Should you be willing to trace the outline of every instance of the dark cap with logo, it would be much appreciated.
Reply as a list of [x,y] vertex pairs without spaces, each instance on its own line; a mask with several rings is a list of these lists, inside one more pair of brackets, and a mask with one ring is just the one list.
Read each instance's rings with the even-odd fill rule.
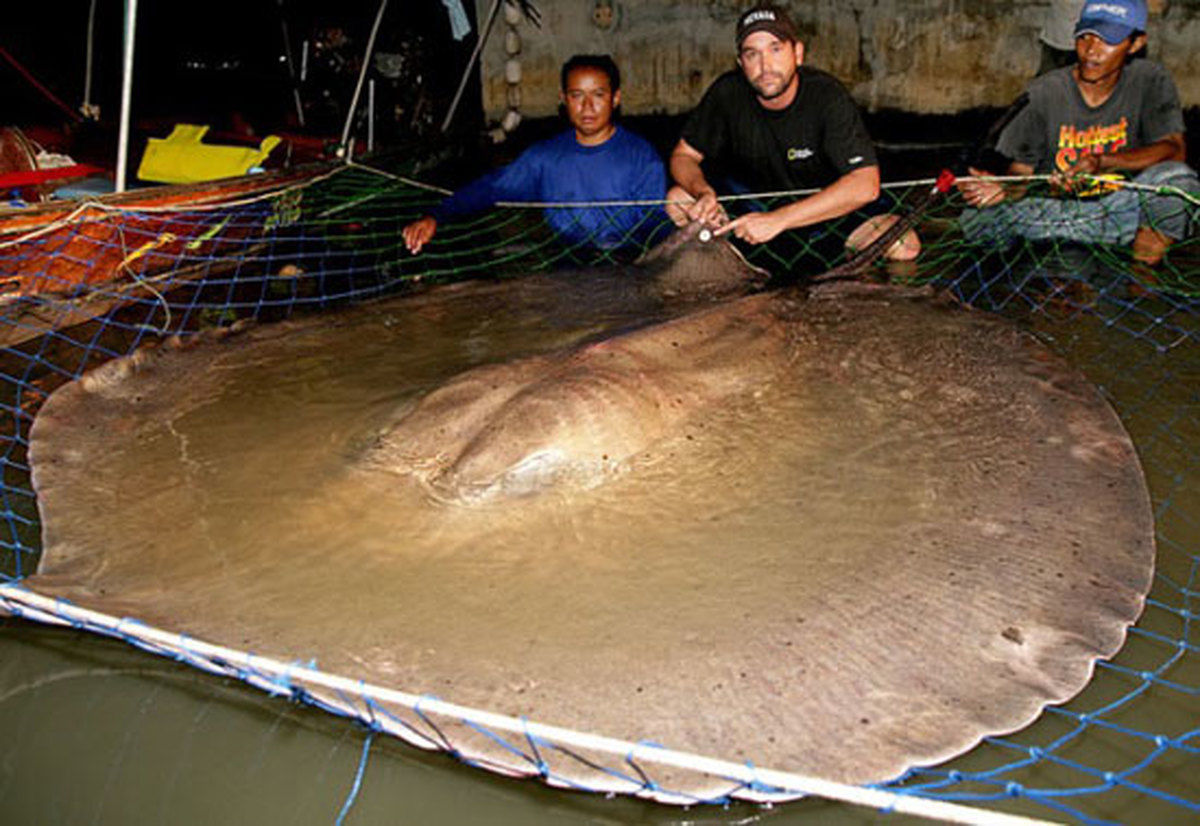
[[798,40],[796,29],[790,18],[784,10],[775,5],[769,4],[762,4],[754,7],[742,14],[738,21],[736,31],[736,42],[739,47],[745,38],[754,32],[765,31],[771,33],[781,40],[794,42]]

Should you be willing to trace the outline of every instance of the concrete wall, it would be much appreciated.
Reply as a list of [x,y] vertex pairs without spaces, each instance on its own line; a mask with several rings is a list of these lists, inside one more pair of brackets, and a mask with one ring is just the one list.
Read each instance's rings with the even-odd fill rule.
[[[1037,36],[1048,0],[793,0],[788,5],[806,43],[808,64],[830,71],[844,82],[866,110],[892,109],[929,114],[952,113],[976,107],[1008,105],[1034,73],[1040,54]],[[623,73],[623,110],[630,114],[675,114],[689,110],[715,76],[734,66],[733,26],[740,11],[753,4],[750,0],[532,0],[541,13],[541,29],[500,13],[481,59],[484,105],[489,118],[498,122],[514,102],[525,117],[551,116],[557,109],[560,65],[572,53],[612,53]],[[1151,8],[1166,7],[1150,21],[1150,55],[1170,67],[1186,107],[1200,105],[1200,0],[1152,0]],[[505,79],[507,52],[519,45],[520,83],[512,84]],[[480,21],[485,21],[493,0],[475,0]]]

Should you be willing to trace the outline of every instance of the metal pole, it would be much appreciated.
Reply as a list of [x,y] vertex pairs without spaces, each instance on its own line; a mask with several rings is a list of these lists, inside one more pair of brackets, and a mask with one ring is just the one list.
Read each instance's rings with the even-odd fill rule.
[[374,148],[375,116],[375,81],[373,78],[368,81],[368,101],[367,110],[368,114],[367,133],[367,149],[368,153],[373,152]]
[[302,129],[305,125],[304,111],[297,78],[295,62],[293,58],[292,49],[284,4],[284,0],[277,0],[280,17],[280,23],[284,49],[285,60],[292,88],[293,100],[299,125]]
[[447,131],[452,120],[472,70],[491,31],[501,4],[504,0],[494,0],[485,27],[481,30],[475,47],[461,79],[459,85],[448,112],[441,127],[443,133]]
[[370,65],[370,59],[373,52],[375,40],[387,5],[388,0],[381,0],[379,8],[373,25],[348,113],[341,138],[339,153],[346,158],[352,156],[352,151],[348,144],[350,132],[360,96],[365,77]]
[[94,41],[94,25],[97,0],[91,0],[88,18],[86,49],[85,74],[83,101],[81,109],[85,118],[93,118],[93,113],[91,98],[91,93],[93,69]]
[[134,51],[134,39],[136,27],[137,0],[126,0],[126,8],[123,57],[123,76],[115,187],[117,192],[125,191],[126,183],[130,118]]

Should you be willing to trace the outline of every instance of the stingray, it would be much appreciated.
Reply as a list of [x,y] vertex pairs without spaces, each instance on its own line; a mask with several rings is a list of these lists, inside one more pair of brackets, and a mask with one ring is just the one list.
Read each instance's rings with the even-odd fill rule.
[[[961,753],[989,735],[1016,730],[1086,686],[1097,659],[1113,656],[1140,612],[1153,575],[1153,520],[1143,475],[1128,434],[1098,389],[1035,338],[1010,324],[917,289],[846,283],[740,294],[751,273],[725,242],[702,246],[684,235],[635,270],[446,287],[321,316],[139,351],[64,385],[47,400],[32,427],[30,455],[43,529],[43,557],[30,589],[268,657],[309,660],[336,674],[529,720],[850,783],[878,782]],[[501,771],[535,773],[528,758],[464,727],[447,726],[428,738]],[[668,772],[659,784],[698,797],[727,791],[728,781]],[[604,787],[604,773],[580,760],[555,767],[562,782]]]

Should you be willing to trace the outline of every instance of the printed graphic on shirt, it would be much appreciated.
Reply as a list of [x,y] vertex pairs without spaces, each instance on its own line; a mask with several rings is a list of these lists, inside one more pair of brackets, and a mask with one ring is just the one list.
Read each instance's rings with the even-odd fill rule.
[[1082,155],[1087,153],[1101,154],[1119,151],[1128,145],[1128,119],[1123,117],[1116,123],[1108,126],[1098,125],[1080,129],[1072,125],[1062,125],[1059,130],[1058,149],[1055,160],[1056,166],[1060,171],[1065,171],[1075,164]]
[[[792,147],[787,149],[786,155],[788,162],[803,161],[811,158],[816,154],[813,149],[806,147]],[[855,166],[861,164],[865,159],[863,155],[856,155],[847,159],[848,165]]]
[[[1055,168],[1062,172],[1068,172],[1085,154],[1103,154],[1117,152],[1127,147],[1129,126],[1127,117],[1122,117],[1117,123],[1109,125],[1094,125],[1083,129],[1067,124],[1060,126],[1057,151],[1055,157]],[[1110,192],[1116,189],[1115,185],[1099,182],[1097,186],[1077,193],[1081,196],[1095,195]],[[1106,177],[1119,180],[1121,176],[1113,175]]]

